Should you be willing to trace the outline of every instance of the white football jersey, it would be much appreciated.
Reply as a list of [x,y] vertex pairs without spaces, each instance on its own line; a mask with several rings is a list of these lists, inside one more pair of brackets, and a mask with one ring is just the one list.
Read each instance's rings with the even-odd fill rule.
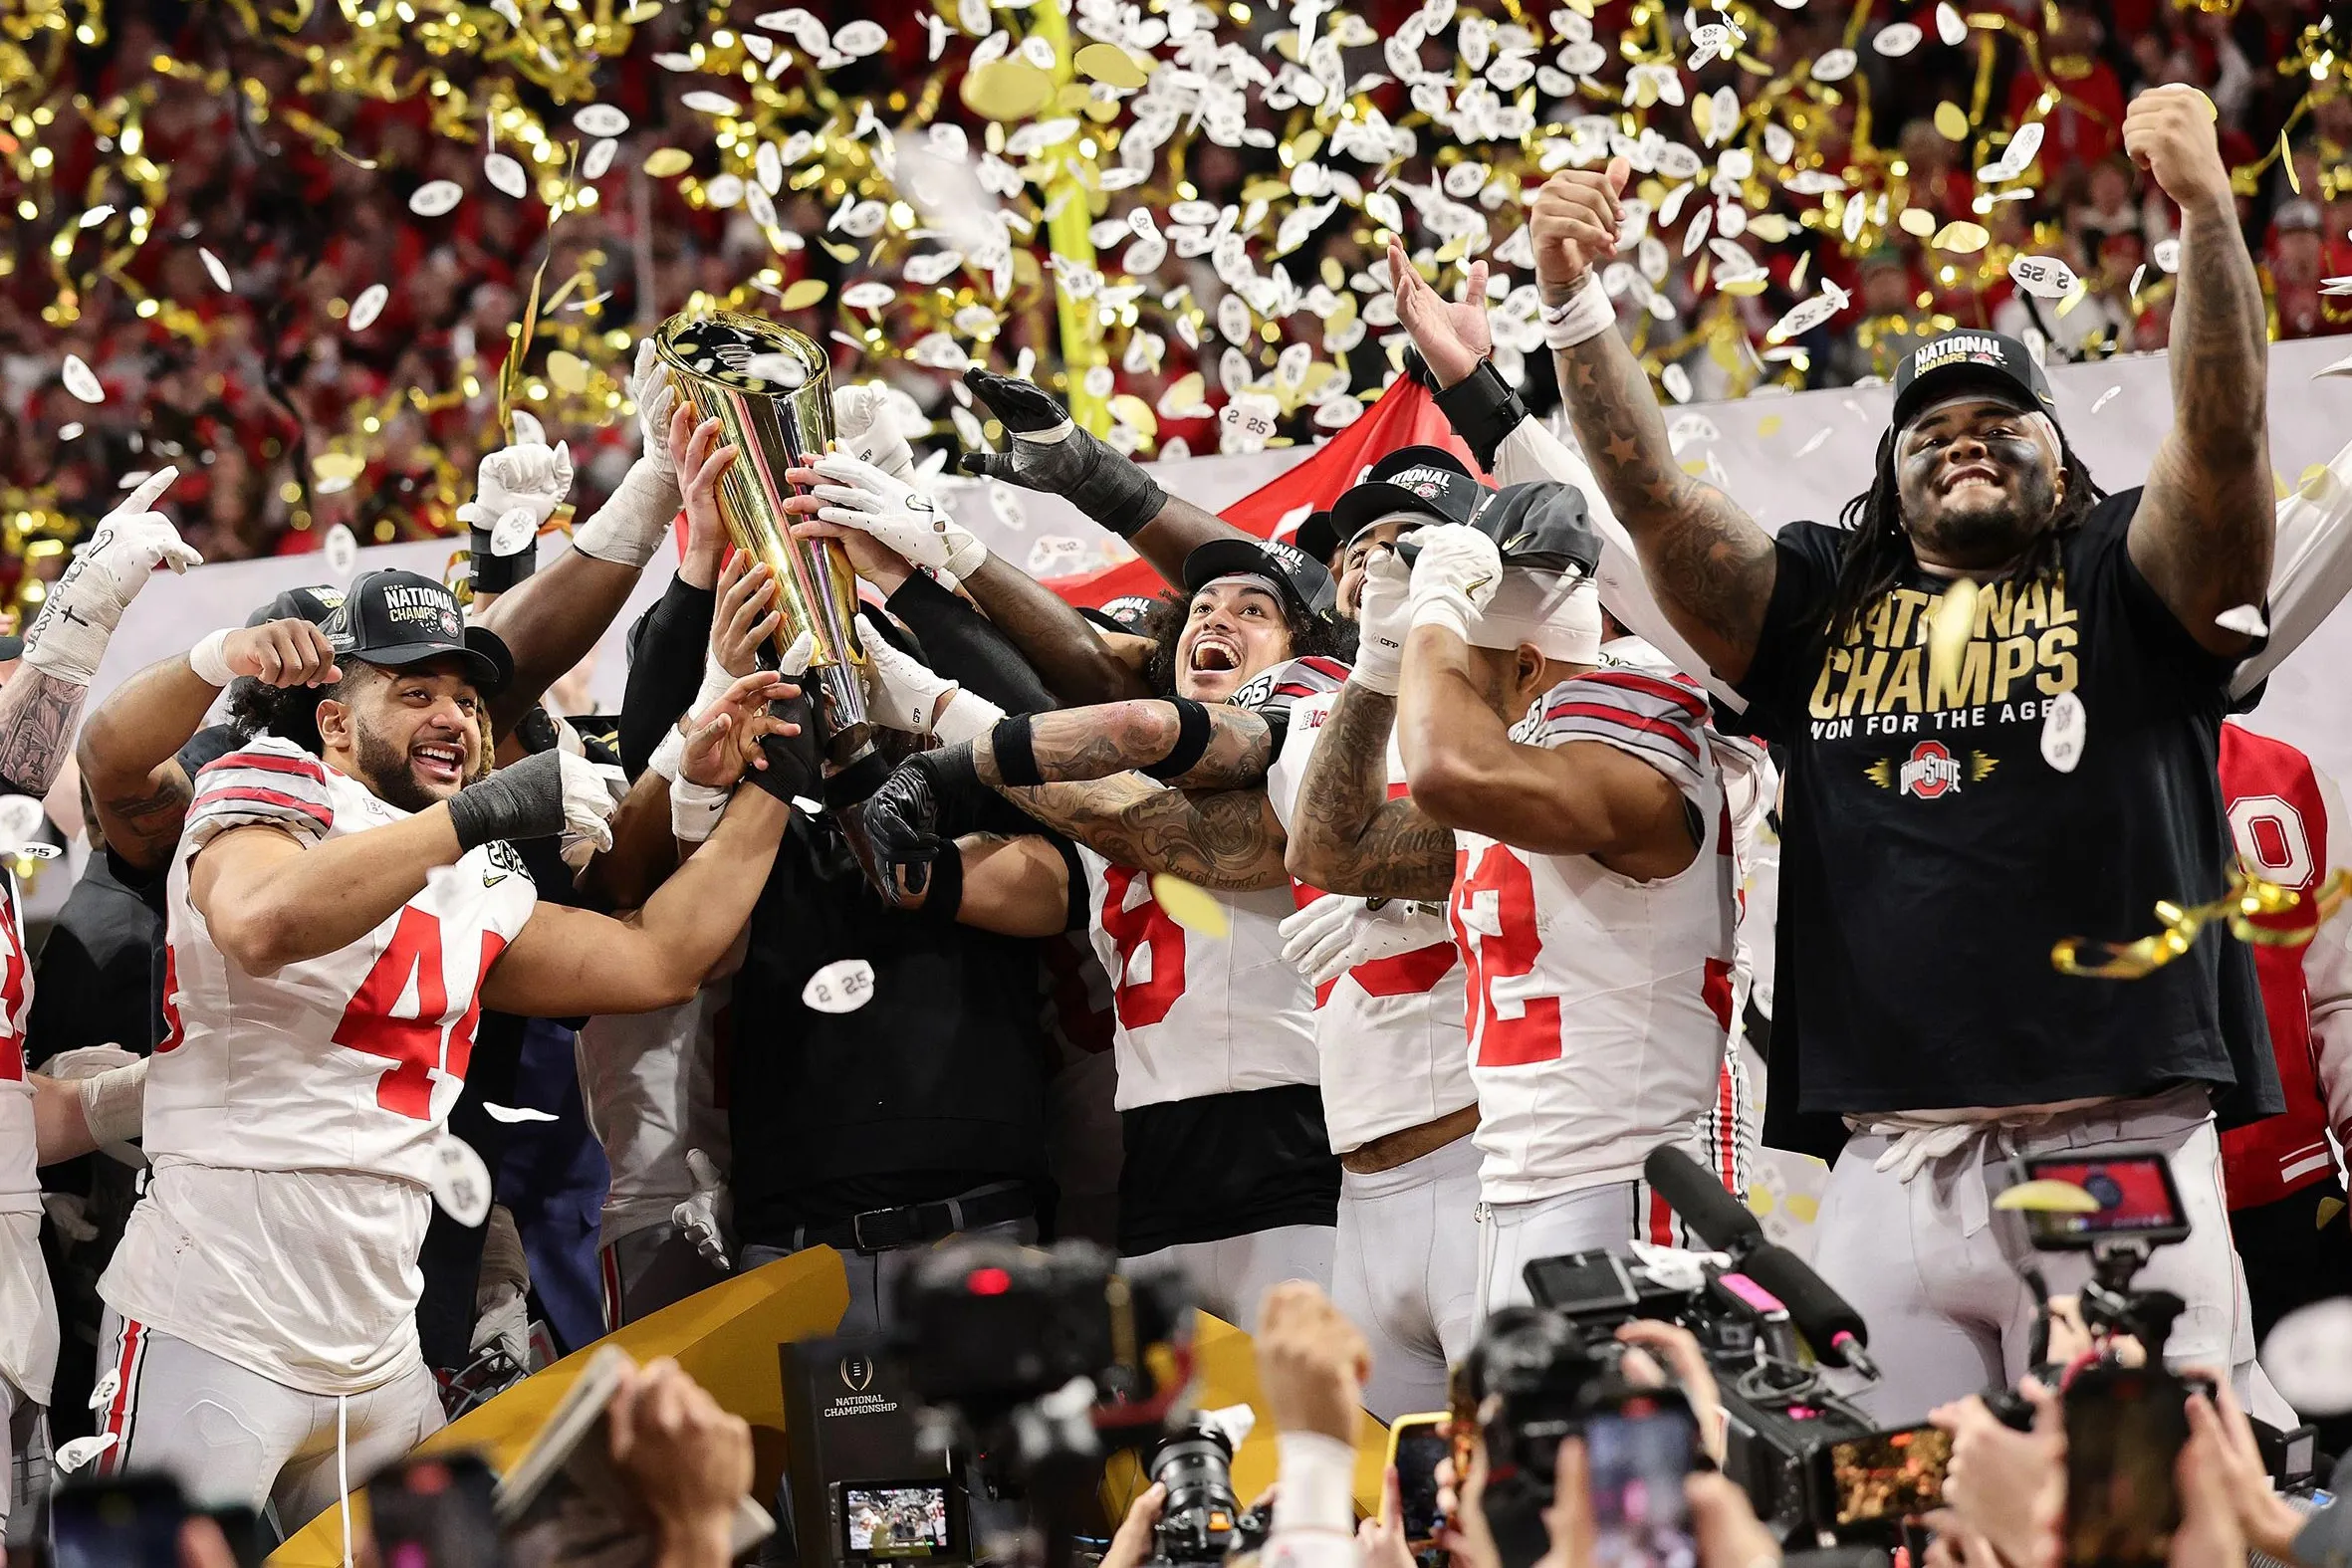
[[[1389,1133],[1426,1124],[1476,1102],[1464,1044],[1465,971],[1454,942],[1449,940],[1358,966],[1316,993],[1315,1026],[1324,1110],[1334,1152],[1344,1154]],[[1271,804],[1288,832],[1310,755],[1339,695],[1333,690],[1299,698],[1291,706],[1286,739],[1270,770],[1266,784]],[[1391,734],[1386,761],[1390,798],[1406,794],[1405,774]],[[1301,908],[1321,892],[1298,884]]]
[[1637,1177],[1648,1151],[1663,1142],[1699,1149],[1702,1121],[1720,1088],[1731,1006],[1734,913],[1732,845],[1720,778],[1708,744],[1705,698],[1691,687],[1626,670],[1602,670],[1561,683],[1531,710],[1513,738],[1547,749],[1583,741],[1613,746],[1658,768],[1689,799],[1704,832],[1694,863],[1674,877],[1644,883],[1612,872],[1593,857],[1533,854],[1473,832],[1457,833],[1458,863],[1450,913],[1467,964],[1471,1070],[1481,1107],[1482,1195],[1488,1202],[1526,1202]]
[[[264,736],[202,769],[167,884],[166,1036],[153,1053],[145,1092],[143,1145],[156,1173],[100,1287],[120,1313],[312,1393],[354,1392],[391,1376],[416,1355],[413,1310],[421,1282],[415,1264],[442,1126],[461,1090],[479,1017],[482,979],[534,913],[537,892],[517,852],[502,842],[479,847],[431,875],[422,891],[353,945],[259,978],[240,971],[215,946],[188,893],[191,861],[218,834],[243,825],[272,824],[310,845],[394,822],[407,814],[292,743]],[[261,1227],[253,1210],[201,1202],[219,1183],[209,1173],[259,1173],[255,1192],[287,1199],[276,1228]],[[260,1294],[243,1284],[247,1268],[272,1272]],[[207,1255],[201,1265],[182,1259],[191,1242]]]
[[59,1342],[56,1309],[47,1267],[38,1240],[41,1204],[32,1088],[26,1074],[26,1022],[34,984],[23,938],[19,892],[13,876],[0,869],[0,1375],[38,1404],[48,1403]]
[[732,1025],[732,976],[708,982],[691,1002],[646,1013],[591,1016],[577,1034],[578,1076],[588,1125],[604,1149],[611,1173],[601,1216],[600,1246],[670,1219],[675,1206],[691,1196],[695,1186],[687,1160],[688,1150],[701,1150],[723,1175],[730,1169],[729,1129],[720,1083]]

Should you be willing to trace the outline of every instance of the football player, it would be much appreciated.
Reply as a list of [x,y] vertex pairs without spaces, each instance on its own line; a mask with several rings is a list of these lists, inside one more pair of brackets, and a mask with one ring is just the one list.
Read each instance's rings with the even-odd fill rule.
[[[336,1499],[339,1472],[363,1477],[440,1425],[440,1402],[416,1341],[417,1253],[434,1189],[454,1200],[441,1127],[461,1088],[478,1014],[484,1006],[535,1016],[644,1010],[686,1002],[740,928],[771,863],[788,808],[766,790],[740,791],[701,854],[697,852],[628,923],[540,901],[509,839],[573,832],[599,837],[612,800],[595,769],[558,749],[490,774],[483,703],[505,673],[442,584],[410,572],[362,575],[325,627],[337,661],[332,686],[289,689],[281,724],[199,772],[168,881],[167,1034],[149,1066],[144,1138],[153,1178],[102,1282],[106,1466],[163,1466],[206,1503],[276,1504],[289,1527]],[[703,717],[685,773],[706,787],[733,784],[751,752],[762,784],[787,793],[812,786],[805,750],[783,747],[769,769],[763,739],[799,733],[765,706],[798,690],[757,675]]]

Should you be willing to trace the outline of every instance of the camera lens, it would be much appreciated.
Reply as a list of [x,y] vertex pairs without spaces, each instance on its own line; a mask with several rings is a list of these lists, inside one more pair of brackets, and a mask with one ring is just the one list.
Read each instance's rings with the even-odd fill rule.
[[1149,1469],[1152,1478],[1168,1489],[1158,1532],[1164,1554],[1177,1559],[1222,1559],[1240,1511],[1231,1476],[1232,1449],[1222,1433],[1198,1419],[1162,1442],[1154,1453]]

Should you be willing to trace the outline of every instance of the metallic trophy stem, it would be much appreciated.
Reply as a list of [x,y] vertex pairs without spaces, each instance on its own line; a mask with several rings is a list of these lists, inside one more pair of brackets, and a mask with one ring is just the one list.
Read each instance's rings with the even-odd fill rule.
[[837,540],[793,540],[783,502],[796,493],[785,472],[830,450],[835,435],[827,362],[823,348],[803,334],[739,312],[681,313],[663,324],[655,336],[656,352],[699,417],[720,419],[724,440],[740,452],[721,480],[718,507],[736,545],[767,565],[777,585],[781,619],[775,645],[779,655],[807,631],[816,651],[803,680],[815,702],[824,756],[833,771],[870,777],[875,769],[855,767],[874,751],[861,670],[866,658],[857,634],[855,576]]

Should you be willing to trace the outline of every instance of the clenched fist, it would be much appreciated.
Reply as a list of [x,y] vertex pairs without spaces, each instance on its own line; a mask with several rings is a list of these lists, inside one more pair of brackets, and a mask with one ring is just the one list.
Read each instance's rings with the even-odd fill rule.
[[2162,190],[2184,209],[2209,203],[2230,204],[2233,200],[2229,172],[2219,150],[2216,108],[2203,92],[2183,84],[2150,88],[2130,102],[2122,126],[2124,148],[2137,164],[2149,170]]
[[1539,286],[1544,303],[1556,305],[1577,294],[1592,267],[1604,263],[1617,249],[1621,217],[1619,198],[1630,174],[1630,164],[1622,157],[1611,159],[1604,170],[1561,170],[1545,181],[1530,204],[1529,219]]

